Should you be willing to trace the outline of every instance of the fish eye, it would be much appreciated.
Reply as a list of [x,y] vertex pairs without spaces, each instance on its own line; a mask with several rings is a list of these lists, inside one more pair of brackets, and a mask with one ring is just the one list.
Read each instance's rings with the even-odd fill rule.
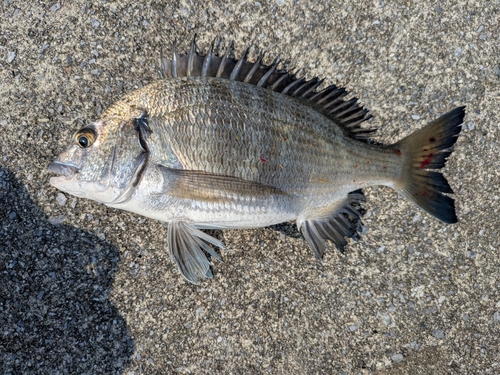
[[82,129],[76,134],[75,138],[77,143],[80,148],[87,148],[91,146],[95,141],[96,136],[94,131],[91,129]]

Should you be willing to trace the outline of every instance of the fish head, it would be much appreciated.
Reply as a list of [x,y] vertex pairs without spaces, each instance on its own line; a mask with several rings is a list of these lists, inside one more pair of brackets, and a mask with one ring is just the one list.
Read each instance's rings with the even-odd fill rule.
[[60,190],[78,197],[90,199],[107,204],[119,203],[127,199],[140,181],[148,161],[149,150],[146,142],[147,118],[143,111],[139,111],[132,107],[125,105],[119,105],[107,111],[100,120],[83,127],[77,131],[66,150],[62,152],[47,169],[59,175],[50,179],[50,184]]

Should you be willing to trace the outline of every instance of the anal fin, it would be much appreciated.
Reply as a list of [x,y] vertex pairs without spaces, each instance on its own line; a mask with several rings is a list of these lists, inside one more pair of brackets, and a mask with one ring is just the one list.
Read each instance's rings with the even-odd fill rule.
[[212,272],[210,269],[210,263],[207,257],[206,252],[221,262],[222,260],[221,256],[206,243],[209,243],[220,248],[224,248],[223,243],[194,227],[194,225],[181,221],[173,221],[168,224],[167,242],[172,261],[176,264],[183,277],[192,284],[199,284],[199,279],[212,278]]
[[338,250],[342,252],[347,244],[346,238],[351,238],[356,234],[362,213],[358,210],[361,203],[365,201],[365,198],[361,191],[356,191],[348,194],[345,200],[338,203],[332,211],[326,216],[322,216],[314,218],[307,218],[297,223],[302,234],[313,250],[316,257],[319,261],[323,261],[324,253],[327,247],[325,240],[329,240],[333,242]]

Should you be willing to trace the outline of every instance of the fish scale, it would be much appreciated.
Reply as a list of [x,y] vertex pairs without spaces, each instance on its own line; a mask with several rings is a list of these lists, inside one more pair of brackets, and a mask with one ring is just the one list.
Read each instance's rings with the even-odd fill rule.
[[206,55],[200,55],[194,41],[187,56],[174,53],[172,60],[161,59],[162,79],[131,93],[103,112],[100,119],[78,131],[69,147],[48,168],[61,176],[51,178],[51,184],[66,192],[168,223],[167,243],[172,259],[188,282],[197,283],[202,279],[212,277],[211,264],[207,254],[216,259],[221,258],[210,245],[221,248],[223,243],[199,230],[205,228],[254,228],[294,220],[318,259],[322,260],[329,240],[342,252],[350,237],[356,237],[362,214],[361,206],[365,199],[360,189],[374,185],[389,186],[437,218],[447,223],[457,222],[453,199],[448,196],[453,191],[440,171],[450,155],[465,114],[464,107],[456,108],[407,137],[391,145],[376,145],[367,138],[374,130],[360,126],[372,116],[353,98],[346,100],[347,90],[331,85],[319,91],[322,80],[298,78],[278,68],[278,59],[270,66],[262,65],[262,56],[254,62],[233,59],[228,52],[222,56],[213,53],[213,44]]
[[[319,178],[328,179],[335,173],[348,170],[348,165],[344,166],[339,162],[334,166],[328,161],[339,159],[340,147],[325,148],[327,143],[321,134],[326,132],[324,124],[317,130],[311,126],[318,117],[315,112],[308,114],[311,109],[297,102],[291,111],[266,97],[266,103],[275,110],[268,114],[262,110],[257,112],[263,116],[254,116],[254,107],[244,106],[248,101],[244,97],[255,96],[255,92],[243,94],[247,85],[233,91],[241,94],[243,100],[238,100],[233,92],[231,104],[235,107],[229,114],[219,110],[222,106],[212,98],[205,100],[204,96],[199,98],[199,103],[210,102],[210,113],[203,105],[183,107],[183,103],[178,105],[175,116],[168,114],[162,126],[156,133],[162,134],[162,144],[170,142],[176,150],[176,154],[181,156],[185,168],[223,174],[274,185],[281,188],[297,190],[310,188],[311,171],[315,171]],[[198,84],[210,87],[214,90],[224,84],[235,86],[239,82],[223,81],[217,82],[216,88],[206,79]],[[195,96],[189,86],[174,92],[179,96]],[[155,108],[158,104],[149,100],[139,104],[145,108]],[[168,90],[161,83],[160,87],[149,87],[145,90],[149,92]],[[201,139],[218,140],[212,142],[205,148],[206,144],[199,145]],[[235,162],[228,156],[238,153],[239,159]],[[171,97],[172,103],[179,103],[178,97]],[[242,162],[249,164],[247,168],[240,168]],[[225,157],[223,164],[220,160],[221,154]],[[339,160],[352,160],[351,156]],[[342,146],[344,153],[349,151]],[[282,176],[276,181],[276,175]],[[234,137],[238,138],[237,142],[233,141]]]

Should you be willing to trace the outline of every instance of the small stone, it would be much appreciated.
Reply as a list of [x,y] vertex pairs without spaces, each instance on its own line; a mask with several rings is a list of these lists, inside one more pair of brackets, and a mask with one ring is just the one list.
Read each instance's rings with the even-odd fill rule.
[[50,224],[54,225],[58,225],[62,224],[65,219],[66,219],[66,216],[62,215],[52,218],[49,218],[48,220]]
[[498,311],[496,311],[493,315],[493,320],[496,322],[500,322],[500,312]]
[[356,331],[359,327],[360,326],[355,325],[352,325],[348,326],[348,327],[351,332],[352,332]]
[[92,27],[96,28],[99,27],[100,23],[100,22],[93,18],[91,20]]
[[391,324],[392,320],[392,319],[389,313],[384,313],[382,316],[382,320],[383,324],[387,326]]
[[497,65],[495,65],[493,69],[494,73],[500,78],[500,67]]
[[410,116],[412,117],[411,118],[415,120],[419,120],[420,118],[420,116],[415,114]]
[[9,219],[13,219],[17,216],[16,212],[11,212],[9,215]]
[[433,336],[437,339],[443,339],[444,337],[444,331],[442,330],[437,329],[433,330]]
[[9,63],[13,63],[11,62],[15,59],[16,55],[16,52],[14,51],[8,51],[7,58],[7,62]]
[[276,0],[276,4],[279,6],[283,6],[285,4],[284,0]]
[[56,198],[57,203],[62,206],[65,206],[67,199],[64,194],[60,193],[59,192]]
[[402,361],[404,358],[404,356],[403,355],[398,353],[398,354],[393,355],[391,358],[393,361],[397,363]]
[[460,57],[462,54],[462,48],[458,47],[457,47],[454,53],[454,54],[456,57]]
[[49,10],[54,12],[60,9],[61,8],[61,4],[59,3],[54,4],[51,8],[50,6]]

